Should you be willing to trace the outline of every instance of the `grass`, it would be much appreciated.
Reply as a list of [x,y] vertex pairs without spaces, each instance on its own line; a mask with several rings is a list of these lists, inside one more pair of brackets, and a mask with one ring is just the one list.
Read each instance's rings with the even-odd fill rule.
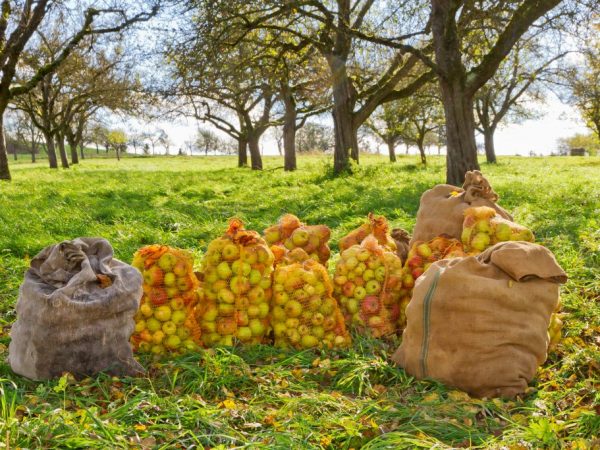
[[[561,291],[566,320],[565,337],[538,373],[525,397],[512,401],[475,399],[431,381],[416,382],[386,359],[399,342],[379,342],[355,336],[353,348],[343,352],[286,352],[265,346],[218,349],[164,361],[141,360],[148,370],[148,377],[118,379],[103,375],[78,382],[67,376],[55,381],[33,382],[15,375],[4,361],[0,362],[0,447],[55,448],[258,448],[373,449],[466,447],[531,448],[588,448],[599,445],[600,423],[600,161],[596,158],[512,158],[482,168],[517,221],[535,230],[538,241],[550,247],[571,278]],[[444,179],[443,159],[432,157],[428,168],[422,168],[414,157],[402,157],[393,165],[376,156],[366,157],[353,176],[333,178],[327,158],[301,157],[297,173],[282,173],[280,159],[266,157],[264,173],[234,168],[233,157],[195,158],[171,157],[87,160],[70,170],[49,171],[43,163],[12,165],[13,182],[0,184],[0,361],[6,357],[18,288],[31,257],[49,244],[79,236],[103,236],[111,241],[117,257],[129,262],[136,248],[155,242],[191,249],[199,258],[210,240],[223,233],[228,217],[241,216],[248,228],[263,230],[285,212],[293,212],[309,223],[323,223],[331,227],[334,250],[340,237],[358,225],[370,210],[387,216],[393,225],[412,230],[421,192]]]

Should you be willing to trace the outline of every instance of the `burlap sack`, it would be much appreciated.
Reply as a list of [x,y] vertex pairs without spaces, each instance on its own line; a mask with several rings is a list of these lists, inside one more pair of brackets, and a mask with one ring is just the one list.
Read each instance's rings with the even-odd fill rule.
[[35,380],[49,379],[68,371],[77,376],[88,376],[103,371],[116,375],[132,375],[143,372],[143,368],[134,360],[129,340],[134,328],[133,317],[137,310],[142,293],[142,277],[136,269],[113,258],[113,251],[108,241],[98,238],[79,238],[47,247],[34,258],[21,286],[17,306],[17,319],[12,328],[9,349],[9,362],[14,372]]
[[392,230],[391,235],[396,244],[396,253],[401,260],[404,265],[407,258],[410,248],[409,243],[411,238],[409,233],[403,229],[396,228]]
[[412,299],[407,308],[407,323],[402,343],[391,359],[418,379],[431,378],[461,389],[477,397],[511,397],[524,392],[540,364],[545,361],[549,341],[548,330],[551,315],[559,301],[559,284],[565,282],[567,277],[549,250],[539,245],[526,242],[502,242],[476,256],[437,261],[420,277],[415,287]]
[[486,178],[478,171],[468,171],[465,176],[465,181],[462,188],[446,184],[438,185],[427,191],[421,196],[419,209],[417,213],[416,222],[411,241],[410,246],[416,241],[428,241],[439,235],[446,234],[456,239],[461,239],[462,226],[464,218],[464,212],[468,207],[483,206],[494,208],[501,217],[512,221],[513,217],[496,203],[499,197],[493,190]]

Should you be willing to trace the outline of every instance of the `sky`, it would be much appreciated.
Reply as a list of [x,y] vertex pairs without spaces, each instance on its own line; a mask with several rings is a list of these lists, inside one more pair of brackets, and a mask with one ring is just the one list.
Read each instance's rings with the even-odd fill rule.
[[[519,124],[510,124],[498,129],[495,135],[495,147],[497,155],[517,155],[528,156],[532,150],[536,155],[542,154],[547,155],[557,150],[557,142],[559,138],[571,136],[576,133],[587,133],[589,132],[575,109],[562,103],[554,95],[549,95],[544,104],[531,104],[532,108],[545,114],[541,118],[534,120],[529,120]],[[137,121],[133,121],[124,125],[125,131],[132,130],[155,132],[160,128],[166,130],[172,142],[170,153],[176,154],[178,149],[186,147],[185,142],[194,140],[198,125],[196,121],[190,119],[177,121],[161,122],[155,122],[147,124]],[[268,131],[261,140],[261,146],[264,155],[277,155],[277,145]],[[385,153],[387,149],[381,145],[381,151]],[[209,128],[208,124],[200,124],[201,127]],[[412,148],[410,153],[417,153],[416,148]],[[401,147],[397,152],[403,152],[405,147]],[[480,135],[477,139],[482,143],[483,139]],[[165,153],[161,149],[156,152]],[[324,120],[329,120],[326,116]]]

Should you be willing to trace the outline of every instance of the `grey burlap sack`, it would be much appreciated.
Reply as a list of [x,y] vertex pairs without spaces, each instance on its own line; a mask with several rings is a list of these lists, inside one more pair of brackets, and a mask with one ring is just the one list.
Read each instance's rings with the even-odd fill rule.
[[499,243],[476,256],[437,261],[417,280],[411,300],[406,310],[407,326],[403,334],[402,342],[392,359],[417,379],[432,378],[461,389],[476,397],[511,397],[524,392],[535,374],[537,367],[545,361],[549,342],[548,329],[550,318],[559,301],[559,284],[565,282],[567,277],[549,250],[539,245],[527,242],[516,241]]
[[142,277],[136,269],[114,258],[112,248],[108,241],[100,238],[79,238],[47,247],[34,258],[21,286],[17,306],[17,319],[12,328],[9,349],[9,362],[14,372],[35,380],[50,379],[68,371],[76,376],[89,376],[102,371],[115,375],[133,375],[143,372],[143,368],[134,360],[129,340],[134,328],[133,316],[138,309],[142,293]]
[[486,206],[493,208],[501,218],[513,221],[512,216],[497,204],[498,197],[487,180],[478,170],[465,173],[465,181],[462,188],[446,184],[438,185],[427,191],[421,196],[419,209],[417,213],[416,222],[410,243],[410,247],[417,241],[427,241],[445,234],[460,241],[465,210],[470,207]]

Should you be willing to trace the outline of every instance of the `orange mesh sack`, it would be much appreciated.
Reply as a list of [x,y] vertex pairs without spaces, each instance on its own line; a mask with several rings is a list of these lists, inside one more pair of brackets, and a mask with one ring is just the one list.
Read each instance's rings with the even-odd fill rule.
[[497,215],[496,211],[492,208],[481,206],[483,207],[472,207],[465,210],[461,239],[465,247],[468,252],[478,253],[483,251],[487,248],[500,242],[511,241],[521,241],[534,242],[534,234],[527,228],[505,219]]
[[194,315],[194,309],[198,301],[198,291],[199,283],[193,271],[193,258],[189,253],[162,245],[151,245],[142,248],[135,253],[132,264],[143,274],[143,295],[138,312],[135,317],[135,331],[131,338],[131,342],[135,351],[150,352],[159,355],[166,353],[180,353],[197,350],[200,343],[200,329]]
[[427,241],[444,234],[456,239],[461,239],[462,224],[464,217],[464,210],[470,207],[485,206],[492,208],[502,217],[508,220],[512,220],[512,216],[497,204],[498,197],[487,180],[478,170],[465,173],[465,181],[462,188],[446,184],[438,185],[424,193],[421,197],[412,238],[410,245],[417,241]]
[[276,268],[274,274],[273,297],[272,301],[271,320],[276,346],[286,348],[291,347],[297,349],[320,348],[343,348],[349,346],[351,341],[346,329],[343,316],[336,301],[332,295],[332,283],[324,266],[312,259],[302,249],[294,249]]
[[439,236],[427,242],[418,241],[414,242],[408,253],[403,269],[400,307],[402,324],[406,321],[405,315],[406,307],[411,299],[415,282],[433,263],[443,259],[466,256],[461,242],[446,235]]
[[202,263],[204,298],[197,310],[197,315],[202,331],[202,340],[205,346],[224,345],[233,345],[234,340],[249,344],[262,343],[269,326],[269,303],[271,296],[271,277],[274,259],[272,252],[257,232],[245,230],[241,221],[237,219],[232,219],[225,234],[210,243]]
[[339,245],[340,251],[346,250],[354,245],[359,245],[369,235],[373,235],[377,240],[379,244],[392,250],[397,251],[396,241],[390,236],[388,222],[384,216],[377,216],[372,213],[369,213],[366,222],[356,229],[351,232],[340,240]]
[[[276,263],[278,263],[285,252],[280,251],[284,248],[289,251],[298,248],[302,249],[313,259],[325,265],[326,265],[330,256],[330,250],[328,245],[328,241],[330,237],[330,229],[324,225],[307,225],[302,223],[296,215],[286,214],[280,218],[277,225],[272,226],[264,230],[264,238],[271,247],[276,258]],[[279,249],[273,247],[279,247]]]
[[364,239],[360,245],[355,245],[343,251],[336,266],[334,281],[335,285],[334,293],[341,306],[347,325],[352,325],[362,332],[367,332],[374,337],[380,337],[392,334],[400,328],[400,297],[402,270],[401,261],[395,253],[380,245],[375,237],[371,235]]

